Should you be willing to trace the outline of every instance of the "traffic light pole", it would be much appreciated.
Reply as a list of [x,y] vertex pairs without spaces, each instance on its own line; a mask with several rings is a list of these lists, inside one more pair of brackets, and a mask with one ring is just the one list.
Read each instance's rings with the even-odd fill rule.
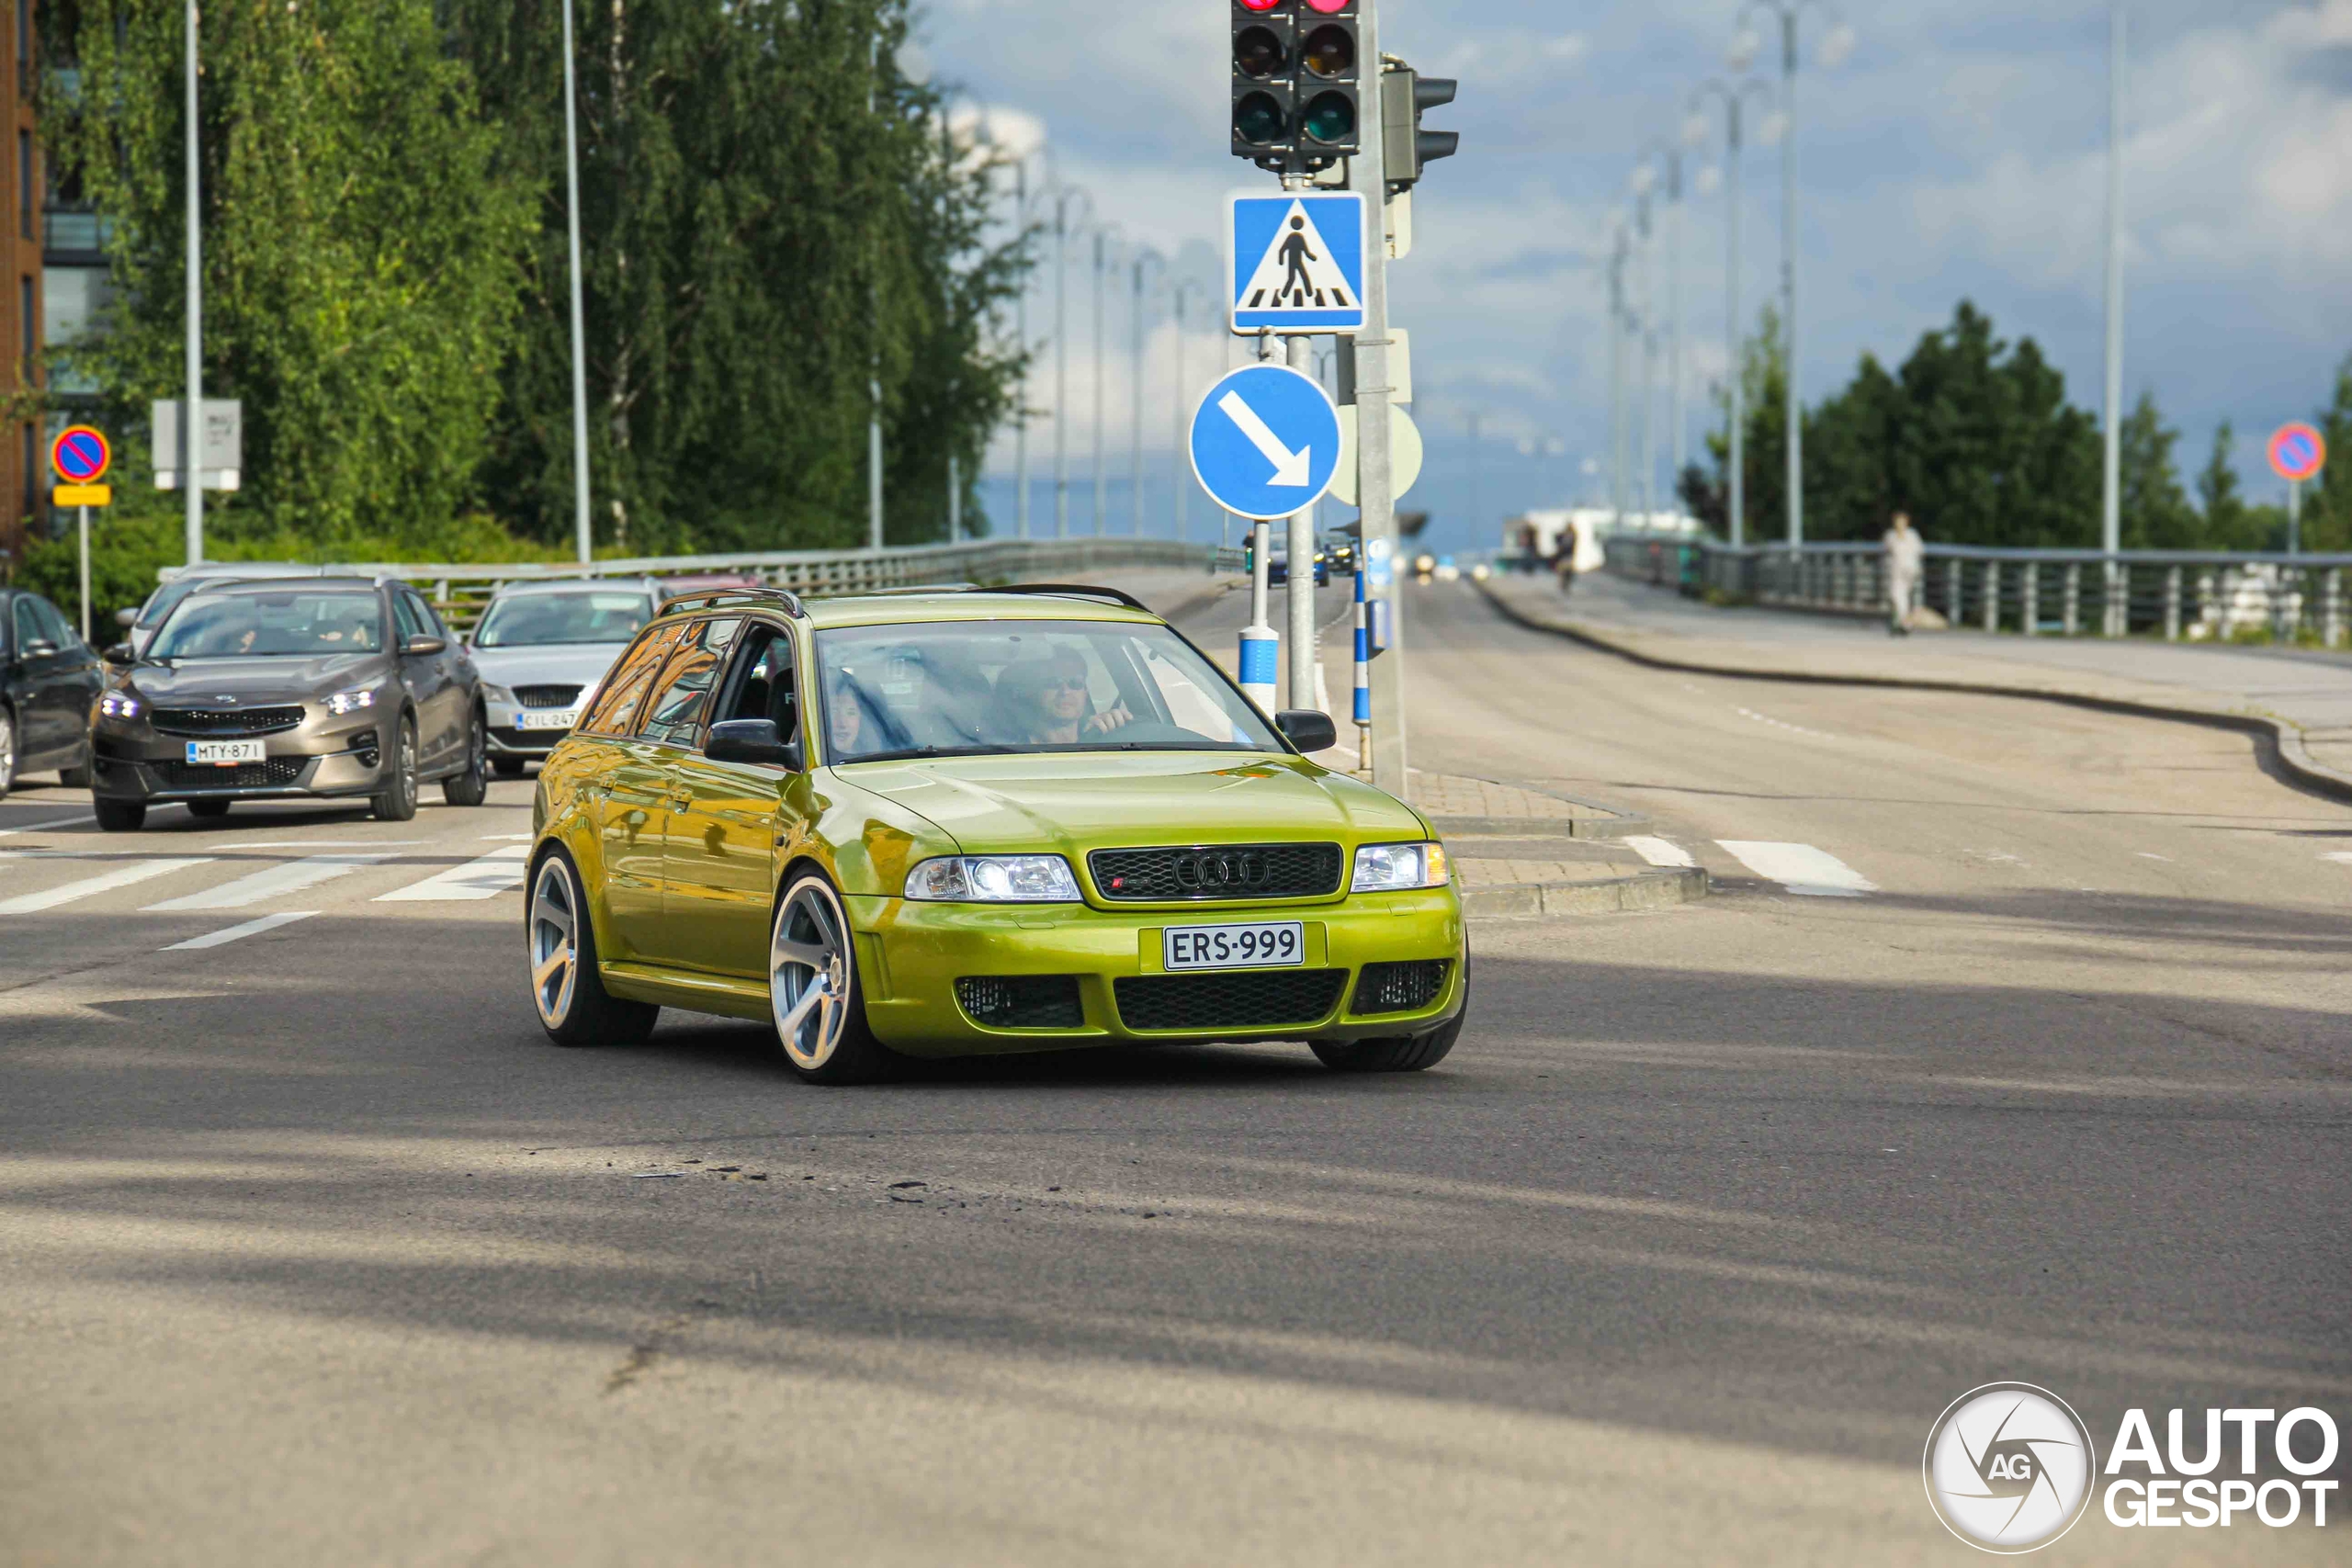
[[[1372,661],[1373,784],[1402,798],[1407,793],[1408,759],[1404,680],[1404,631],[1396,560],[1396,538],[1391,458],[1391,394],[1385,207],[1387,196],[1386,136],[1377,133],[1363,136],[1352,165],[1353,183],[1367,195],[1373,222],[1365,239],[1364,324],[1354,343],[1362,547],[1371,570],[1367,577],[1367,599],[1384,605],[1388,635],[1385,656]],[[1375,107],[1383,104],[1377,0],[1360,0],[1359,50],[1372,90],[1366,96]]]
[[[1316,688],[1317,638],[1315,552],[1315,511],[1311,506],[1291,515],[1287,522],[1287,574],[1288,706],[1295,709],[1320,708]],[[1286,362],[1290,369],[1312,375],[1313,339],[1303,334],[1286,338]]]

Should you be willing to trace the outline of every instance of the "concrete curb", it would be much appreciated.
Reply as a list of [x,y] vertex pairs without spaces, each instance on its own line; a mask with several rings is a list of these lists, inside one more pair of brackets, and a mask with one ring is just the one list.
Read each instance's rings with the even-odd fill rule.
[[1928,680],[1726,666],[1699,660],[1663,658],[1627,645],[1589,626],[1530,615],[1483,583],[1477,589],[1498,612],[1520,626],[1558,636],[1647,668],[1726,678],[1815,684],[1951,693],[2045,701],[2094,710],[2232,729],[2267,742],[2284,782],[2325,797],[2352,803],[2352,776],[2316,761],[2306,750],[2299,725],[2269,716],[2134,700],[2067,690],[2007,685],[1994,682]]
[[1625,812],[1605,819],[1544,818],[1442,816],[1422,812],[1442,838],[1499,838],[1529,840],[1555,838],[1591,841],[1614,839],[1648,831],[1655,824],[1649,818]]
[[1668,908],[1707,897],[1711,889],[1706,871],[1692,867],[1659,870],[1601,882],[1514,884],[1465,891],[1459,895],[1465,917],[1479,919],[1637,912]]

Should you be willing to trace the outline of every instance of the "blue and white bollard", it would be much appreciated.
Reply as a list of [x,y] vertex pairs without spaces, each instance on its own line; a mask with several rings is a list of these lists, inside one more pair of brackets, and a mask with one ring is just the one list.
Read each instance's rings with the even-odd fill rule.
[[1252,535],[1251,615],[1250,624],[1239,634],[1238,682],[1246,695],[1270,718],[1276,711],[1278,696],[1279,637],[1268,622],[1270,525],[1263,521],[1254,524]]
[[1368,773],[1372,766],[1372,712],[1370,630],[1367,615],[1365,571],[1360,564],[1354,574],[1353,628],[1353,694],[1352,717],[1360,731],[1360,767]]

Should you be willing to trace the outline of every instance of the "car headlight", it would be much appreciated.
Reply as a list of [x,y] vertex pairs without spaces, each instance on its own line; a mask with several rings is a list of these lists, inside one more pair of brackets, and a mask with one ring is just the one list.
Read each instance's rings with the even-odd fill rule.
[[103,717],[129,720],[135,717],[142,711],[142,705],[136,696],[127,692],[115,691],[106,693],[99,701],[99,712]]
[[1020,855],[1016,856],[943,857],[922,862],[910,872],[905,886],[905,898],[922,901],[1035,903],[1076,903],[1082,899],[1069,863],[1059,855]]
[[335,693],[325,699],[324,705],[330,715],[339,716],[372,707],[375,704],[376,694],[372,689],[360,688]]
[[1360,846],[1355,854],[1351,892],[1363,892],[1430,888],[1445,885],[1450,876],[1446,852],[1441,844],[1425,842]]
[[481,693],[487,701],[508,706],[518,706],[518,701],[512,690],[499,684],[484,682],[480,686]]

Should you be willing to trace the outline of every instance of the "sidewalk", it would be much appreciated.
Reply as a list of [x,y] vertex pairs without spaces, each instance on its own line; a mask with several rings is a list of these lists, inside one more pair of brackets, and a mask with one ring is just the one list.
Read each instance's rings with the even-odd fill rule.
[[1891,637],[1881,622],[1748,607],[1718,609],[1663,590],[1603,574],[1581,578],[1570,601],[1547,579],[1498,576],[1477,586],[1510,618],[1652,666],[1717,675],[1836,682],[2033,697],[2223,726],[2254,733],[2274,743],[2282,771],[2316,792],[2352,800],[2352,656],[2287,649],[2086,638],[2038,637],[1958,630]]

